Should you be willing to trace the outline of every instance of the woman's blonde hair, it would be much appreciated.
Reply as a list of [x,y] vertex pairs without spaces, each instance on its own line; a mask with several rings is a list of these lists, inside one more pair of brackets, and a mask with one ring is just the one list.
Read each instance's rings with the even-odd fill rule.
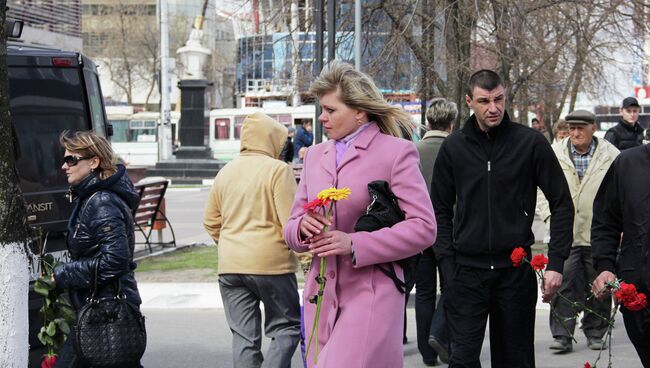
[[118,171],[116,165],[117,161],[110,144],[105,138],[98,135],[91,131],[78,131],[73,133],[67,130],[62,132],[59,138],[60,144],[68,151],[79,154],[84,157],[97,157],[99,160],[99,165],[97,169],[100,179],[106,179]]
[[357,70],[351,65],[334,59],[323,69],[317,79],[311,84],[309,92],[318,97],[338,90],[341,101],[348,107],[362,111],[368,115],[369,121],[374,121],[379,127],[382,133],[398,137],[410,138],[415,127],[409,114],[397,106],[390,105],[385,99],[371,78],[364,73]]

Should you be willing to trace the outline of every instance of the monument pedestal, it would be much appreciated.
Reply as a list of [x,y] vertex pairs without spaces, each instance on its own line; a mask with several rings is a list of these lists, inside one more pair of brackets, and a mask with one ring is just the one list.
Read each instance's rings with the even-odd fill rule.
[[212,83],[203,79],[188,79],[179,81],[178,86],[181,91],[181,112],[179,137],[180,143],[180,147],[176,154],[177,159],[212,159],[211,149],[206,145],[205,132],[209,122],[208,100],[206,90]]
[[178,135],[180,142],[180,147],[176,152],[175,157],[169,160],[159,161],[154,169],[148,171],[149,176],[162,176],[170,179],[175,183],[200,184],[206,179],[213,179],[216,174],[225,163],[213,159],[211,148],[206,145],[205,132],[209,122],[208,100],[206,90],[212,83],[206,80],[188,80],[180,80],[178,86],[181,91],[181,115]]

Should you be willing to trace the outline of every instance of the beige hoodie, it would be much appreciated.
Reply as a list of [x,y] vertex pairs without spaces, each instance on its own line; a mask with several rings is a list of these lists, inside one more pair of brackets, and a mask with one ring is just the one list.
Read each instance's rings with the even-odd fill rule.
[[287,138],[287,128],[260,112],[248,116],[244,122],[241,132],[240,155],[222,168],[216,177],[205,208],[204,227],[218,245],[218,274],[250,274],[267,275],[291,273],[298,271],[298,264],[295,256],[286,245],[283,238],[283,227],[288,219],[296,188],[296,181],[289,165],[277,159]]

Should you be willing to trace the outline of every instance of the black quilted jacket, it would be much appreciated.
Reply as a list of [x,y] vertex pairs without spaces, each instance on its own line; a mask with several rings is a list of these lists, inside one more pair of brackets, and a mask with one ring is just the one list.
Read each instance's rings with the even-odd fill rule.
[[71,261],[55,267],[54,274],[57,287],[68,289],[73,306],[78,309],[85,304],[93,281],[95,264],[98,266],[99,297],[114,295],[114,289],[118,279],[122,291],[128,300],[139,306],[141,302],[133,272],[137,264],[133,263],[134,240],[134,227],[131,211],[139,204],[139,197],[125,171],[124,166],[118,164],[118,172],[103,181],[96,174],[92,174],[77,185],[71,188],[74,201],[73,211],[68,223],[67,245]]

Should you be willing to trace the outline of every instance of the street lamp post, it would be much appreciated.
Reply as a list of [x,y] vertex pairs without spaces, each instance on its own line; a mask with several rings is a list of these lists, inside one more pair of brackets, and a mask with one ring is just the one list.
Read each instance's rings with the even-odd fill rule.
[[159,0],[160,22],[160,89],[161,93],[160,102],[160,110],[161,114],[158,132],[158,157],[159,161],[170,159],[172,155],[171,128],[171,105],[170,101],[171,87],[169,76],[169,65],[168,50],[169,46],[168,39],[168,21],[167,0]]
[[361,71],[361,34],[362,28],[361,24],[362,0],[355,0],[355,41],[354,45],[355,57],[355,69]]
[[[324,0],[315,0],[314,7],[314,16],[316,28],[316,44],[314,68],[316,76],[318,76],[322,69],[323,65],[324,25]],[[315,144],[322,143],[322,126],[318,119],[321,112],[320,104],[316,103],[315,110],[314,133]]]

